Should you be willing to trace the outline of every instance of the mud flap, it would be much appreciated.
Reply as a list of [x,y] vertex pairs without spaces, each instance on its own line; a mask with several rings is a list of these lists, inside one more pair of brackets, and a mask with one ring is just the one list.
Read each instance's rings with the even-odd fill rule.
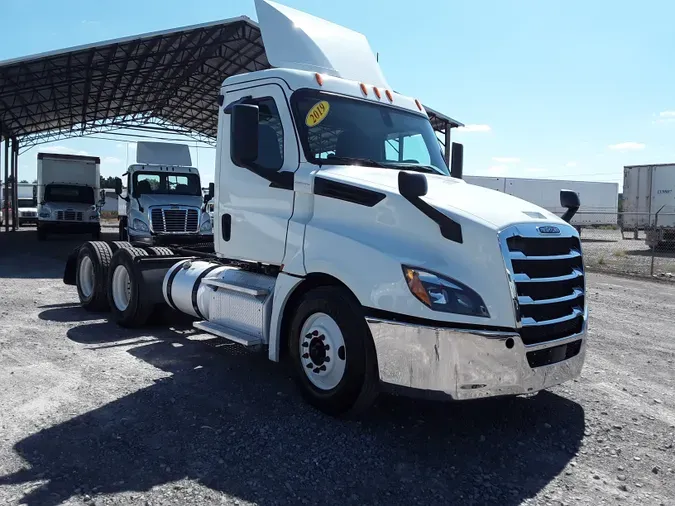
[[76,275],[77,261],[80,249],[78,245],[69,255],[66,264],[64,272],[63,279],[64,284],[71,285],[76,285]]

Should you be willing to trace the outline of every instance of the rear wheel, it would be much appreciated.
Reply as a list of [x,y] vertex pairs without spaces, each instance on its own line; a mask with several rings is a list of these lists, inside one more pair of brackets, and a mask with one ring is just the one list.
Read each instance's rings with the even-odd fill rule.
[[152,247],[147,247],[146,250],[153,256],[172,256],[175,254],[174,253],[171,249],[167,247],[154,246]]
[[143,281],[134,268],[134,260],[139,257],[145,257],[149,255],[144,249],[130,247],[118,249],[114,254],[111,261],[109,271],[109,278],[107,294],[114,320],[120,325],[126,327],[137,327],[145,325],[155,305],[148,303],[143,294]]
[[349,292],[339,287],[320,287],[308,292],[298,306],[290,327],[289,353],[296,379],[304,398],[313,406],[330,415],[352,415],[360,413],[369,407],[377,396],[378,388],[378,376],[374,348],[371,336],[360,307]]
[[108,309],[108,305],[106,289],[108,274],[108,270],[112,255],[112,251],[106,242],[87,242],[81,247],[78,255],[76,271],[76,285],[81,305],[88,311],[104,311]]

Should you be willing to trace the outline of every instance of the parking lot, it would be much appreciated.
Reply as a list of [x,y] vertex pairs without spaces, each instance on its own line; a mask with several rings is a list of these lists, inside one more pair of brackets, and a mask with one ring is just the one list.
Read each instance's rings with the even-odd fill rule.
[[77,504],[181,505],[194,504],[556,504],[672,504],[675,493],[675,286],[669,283],[591,273],[587,279],[591,316],[588,358],[581,379],[532,397],[445,404],[382,396],[370,413],[356,421],[333,420],[312,410],[299,397],[284,368],[219,339],[210,339],[191,330],[189,322],[171,319],[165,327],[128,331],[107,323],[104,314],[89,314],[78,308],[76,289],[61,282],[65,256],[83,238],[53,239],[39,244],[32,230],[0,234],[0,503],[38,505]]

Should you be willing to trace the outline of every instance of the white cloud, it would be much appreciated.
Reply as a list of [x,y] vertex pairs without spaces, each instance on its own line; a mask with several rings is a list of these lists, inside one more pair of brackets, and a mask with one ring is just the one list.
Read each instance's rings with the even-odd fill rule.
[[503,164],[518,163],[521,161],[520,158],[514,157],[493,157],[492,160],[499,163]]
[[88,152],[81,150],[76,150],[65,146],[57,145],[55,146],[47,146],[39,150],[47,153],[68,154],[86,156],[90,155]]
[[487,169],[488,174],[492,176],[499,176],[505,174],[508,168],[506,165],[494,165],[496,166],[492,166]]
[[104,158],[103,158],[102,162],[108,164],[119,164],[123,161],[122,160],[116,157],[112,156],[108,156]]
[[622,151],[635,150],[642,150],[647,146],[643,143],[633,142],[625,142],[623,143],[614,144],[608,146],[609,149],[614,150]]
[[457,130],[460,132],[489,132],[491,131],[491,127],[489,125],[485,124],[470,124],[463,127],[459,127]]
[[659,113],[659,116],[662,118],[675,118],[675,110],[671,110],[673,111],[664,111]]
[[567,163],[566,164],[565,166],[570,168],[577,167],[577,162],[571,161]]

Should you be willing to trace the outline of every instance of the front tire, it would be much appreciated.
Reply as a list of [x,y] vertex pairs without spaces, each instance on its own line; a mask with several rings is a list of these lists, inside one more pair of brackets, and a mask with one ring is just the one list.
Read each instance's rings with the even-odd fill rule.
[[138,276],[134,267],[134,260],[139,257],[147,257],[148,253],[144,249],[130,247],[118,249],[114,254],[110,263],[107,291],[108,299],[114,321],[121,326],[131,328],[143,326],[147,321],[154,308],[153,304],[148,303],[143,292],[144,287],[142,278]]
[[378,391],[378,374],[373,342],[360,306],[349,292],[339,287],[320,287],[307,292],[298,306],[290,326],[289,353],[295,378],[303,396],[309,404],[332,416],[355,415],[367,409],[376,398]]
[[108,310],[108,304],[106,286],[108,278],[108,270],[113,253],[109,245],[104,242],[88,242],[83,244],[79,251],[76,268],[76,286],[81,305],[88,311],[99,312]]

